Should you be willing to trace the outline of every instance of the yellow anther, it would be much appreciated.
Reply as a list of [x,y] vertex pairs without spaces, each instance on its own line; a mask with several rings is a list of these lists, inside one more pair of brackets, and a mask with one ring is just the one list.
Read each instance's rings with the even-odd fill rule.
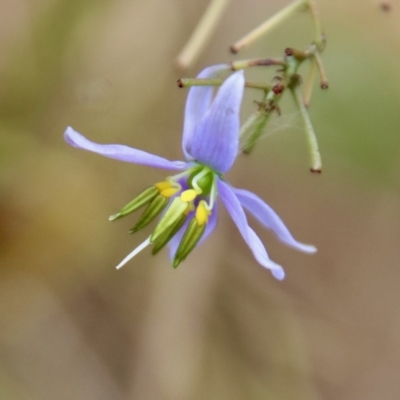
[[193,189],[189,189],[182,192],[180,197],[183,202],[189,202],[195,199],[198,193],[194,190]]
[[172,196],[178,192],[179,192],[180,188],[172,187],[168,188],[167,188],[161,191],[160,192],[161,195],[167,198],[171,197]]
[[209,214],[210,216],[211,212],[207,207],[206,203],[203,199],[199,204],[196,210],[196,219],[199,226],[201,226],[206,223],[208,222]]
[[159,191],[161,195],[167,198],[171,197],[181,190],[181,185],[178,183],[174,181],[170,182],[171,181],[161,181],[163,182],[159,182],[154,185]]
[[154,185],[160,192],[160,194],[163,190],[175,187],[171,184],[171,183],[167,181],[162,181],[164,182],[159,182]]

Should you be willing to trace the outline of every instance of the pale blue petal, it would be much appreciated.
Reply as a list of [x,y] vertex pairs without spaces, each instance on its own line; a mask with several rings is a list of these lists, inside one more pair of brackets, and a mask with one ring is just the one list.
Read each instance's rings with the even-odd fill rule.
[[[184,121],[183,137],[182,141],[183,151],[187,159],[191,159],[190,152],[192,139],[197,125],[210,107],[214,90],[214,86],[195,86],[190,88],[186,103]],[[218,65],[212,66],[201,71],[197,78],[202,79],[211,79],[216,77],[218,73],[225,70],[229,70],[229,66],[226,64],[222,64]]]
[[199,123],[196,125],[191,142],[190,155],[196,160],[208,166],[221,173],[227,172],[232,166],[237,156],[239,148],[240,109],[244,88],[244,78],[243,71],[238,71],[229,77],[221,86],[211,106]]
[[240,202],[257,220],[267,228],[273,230],[279,239],[286,244],[301,251],[308,253],[314,253],[318,250],[314,246],[301,243],[295,240],[288,229],[280,218],[272,208],[263,201],[263,200],[253,193],[242,189],[233,189]]
[[[171,261],[173,260],[176,253],[178,247],[187,228],[189,221],[195,216],[195,212],[189,214],[187,219],[185,223],[173,238],[169,241],[169,256]],[[218,218],[218,209],[216,204],[213,209],[203,235],[196,247],[200,246],[209,236],[214,230],[217,224]]]
[[69,144],[75,147],[94,152],[101,155],[118,160],[164,169],[173,170],[179,170],[184,169],[187,165],[187,163],[180,161],[170,161],[166,159],[140,150],[117,144],[100,144],[92,142],[87,139],[72,128],[68,127],[64,134],[65,141]]
[[[265,248],[260,239],[252,228],[248,225],[248,234],[254,248],[256,248],[256,252],[252,249],[256,259],[262,265],[267,268],[271,270],[272,275],[279,280],[283,280],[285,277],[285,273],[282,267],[270,260]],[[266,259],[268,260],[267,264],[264,264]]]
[[268,255],[261,241],[255,232],[248,224],[246,216],[242,207],[232,187],[223,181],[218,179],[218,191],[221,199],[232,219],[238,228],[243,238],[250,248],[254,256],[259,263],[266,268],[270,269],[275,278],[282,280],[285,275],[283,268],[279,265],[269,259]]

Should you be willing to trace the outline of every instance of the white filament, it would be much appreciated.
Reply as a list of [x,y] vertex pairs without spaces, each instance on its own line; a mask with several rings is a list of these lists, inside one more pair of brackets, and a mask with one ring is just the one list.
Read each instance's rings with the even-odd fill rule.
[[212,181],[213,179],[212,183],[210,195],[210,202],[207,207],[209,211],[211,211],[214,205],[214,203],[216,199],[217,195],[216,188],[216,181],[215,174],[213,174]]
[[123,266],[130,260],[146,247],[150,244],[150,237],[137,247],[127,256],[116,266],[116,269],[120,269]]

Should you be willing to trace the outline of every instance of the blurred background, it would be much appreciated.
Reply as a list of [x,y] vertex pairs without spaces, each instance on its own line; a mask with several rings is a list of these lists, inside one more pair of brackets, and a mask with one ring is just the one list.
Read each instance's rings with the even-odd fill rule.
[[[400,245],[400,111],[400,8],[397,1],[390,13],[381,12],[378,0],[317,1],[328,42],[323,57],[330,81],[329,91],[316,90],[310,109],[323,157],[323,174],[310,174],[306,140],[300,117],[289,96],[282,104],[282,117],[273,119],[251,157],[241,156],[227,177],[233,185],[255,191],[278,212],[297,239],[318,246],[317,255],[306,255],[287,248],[251,219],[273,259],[285,267],[287,278],[279,283],[256,262],[228,216],[222,211],[217,231],[176,270],[171,267],[165,251],[153,258],[148,248],[117,273],[114,266],[146,237],[147,233],[128,234],[136,219],[135,215],[111,224],[107,218],[146,187],[164,178],[167,172],[111,160],[70,147],[63,140],[64,128],[70,125],[94,141],[125,144],[173,159],[180,159],[183,112],[187,89],[177,89],[176,78],[194,76],[206,65],[254,57],[279,57],[286,46],[305,48],[313,38],[310,16],[303,12],[234,58],[227,52],[230,45],[290,1],[232,0],[208,47],[193,67],[181,74],[173,62],[207,6],[203,0],[1,0],[0,11],[0,398],[7,400],[213,399],[352,400],[398,399],[400,395]],[[255,92],[247,92],[243,116],[254,110]]]

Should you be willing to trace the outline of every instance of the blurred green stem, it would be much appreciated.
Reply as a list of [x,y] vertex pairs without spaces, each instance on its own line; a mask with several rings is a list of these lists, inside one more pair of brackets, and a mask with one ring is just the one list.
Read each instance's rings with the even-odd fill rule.
[[317,140],[315,132],[309,115],[307,109],[304,104],[303,101],[299,84],[295,84],[291,89],[294,98],[297,106],[301,114],[304,124],[307,136],[308,141],[308,145],[311,159],[311,172],[321,173],[322,167],[322,163]]
[[319,51],[322,51],[325,45],[325,38],[323,33],[316,6],[316,1],[314,0],[310,0],[308,5],[312,16],[315,32],[315,43]]
[[316,62],[314,58],[311,58],[309,62],[310,62],[310,65],[307,77],[305,81],[305,86],[303,94],[303,102],[306,108],[307,107],[309,106],[311,100],[312,92],[316,74],[317,66]]
[[[225,81],[221,79],[208,79],[186,78],[182,78],[177,81],[179,87],[183,88],[195,86],[220,86]],[[271,88],[271,86],[262,82],[246,81],[244,86],[248,88],[260,89],[264,91],[269,91]]]
[[231,46],[231,52],[236,53],[246,46],[252,43],[269,31],[273,29],[284,22],[289,18],[296,12],[300,10],[305,6],[309,4],[310,0],[297,0],[290,4],[263,23]]
[[321,81],[320,86],[323,89],[327,89],[329,85],[328,79],[326,73],[319,51],[317,50],[314,55],[315,60],[319,71]]
[[209,40],[223,13],[229,2],[229,0],[211,0],[211,1],[194,31],[186,44],[176,59],[176,63],[179,69],[183,70],[189,68],[195,61]]

